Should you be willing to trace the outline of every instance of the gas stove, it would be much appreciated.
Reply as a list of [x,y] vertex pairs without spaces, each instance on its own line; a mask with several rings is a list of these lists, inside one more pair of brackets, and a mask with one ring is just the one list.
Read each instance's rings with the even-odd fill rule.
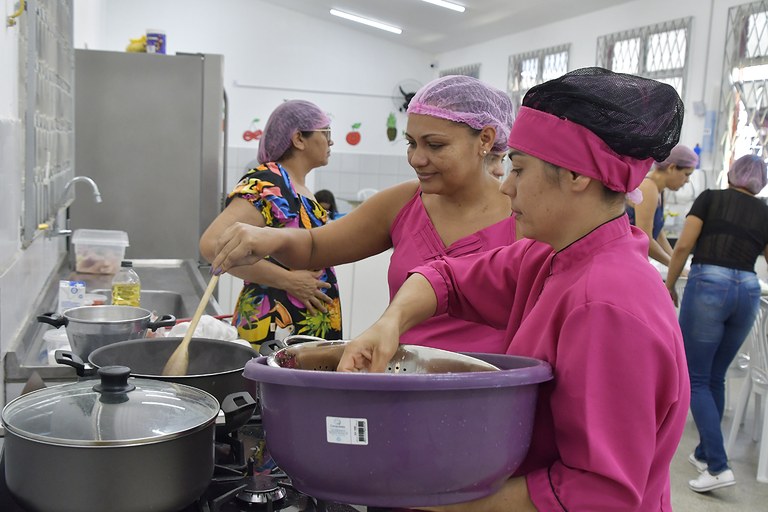
[[321,501],[305,495],[295,489],[285,475],[276,473],[265,475],[252,475],[227,481],[220,481],[212,484],[200,501],[183,512],[257,512],[266,511],[273,512],[356,512],[360,510],[348,505]]
[[[266,451],[260,419],[256,414],[245,426],[233,432],[226,432],[217,425],[216,442],[216,465],[213,478],[204,494],[193,503],[179,512],[359,512],[365,508],[319,500],[299,492],[291,483],[290,478],[276,467]],[[16,502],[7,487],[5,480],[5,457],[0,453],[0,509],[4,512],[28,512]]]

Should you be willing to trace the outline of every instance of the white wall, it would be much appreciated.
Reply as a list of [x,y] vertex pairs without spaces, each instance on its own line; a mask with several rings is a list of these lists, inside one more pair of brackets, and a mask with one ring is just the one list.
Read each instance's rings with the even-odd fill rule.
[[[245,142],[241,136],[255,117],[261,120],[252,127],[261,129],[272,109],[284,99],[301,97],[317,103],[333,116],[334,140],[333,154],[361,154],[360,173],[350,175],[346,170],[358,160],[331,159],[330,166],[310,176],[309,186],[332,188],[345,196],[378,180],[382,187],[412,177],[406,164],[398,165],[369,156],[402,156],[406,150],[402,141],[390,142],[385,138],[386,116],[394,109],[390,97],[398,81],[413,78],[424,84],[436,75],[429,64],[437,60],[440,70],[481,61],[481,79],[506,90],[509,55],[566,43],[571,43],[570,69],[595,65],[597,36],[689,16],[693,17],[689,49],[689,69],[684,100],[687,113],[680,142],[692,146],[704,140],[704,117],[693,114],[693,102],[703,101],[708,110],[717,111],[728,8],[748,0],[638,0],[563,21],[527,30],[480,44],[434,56],[392,43],[387,36],[377,37],[256,0],[230,0],[223,4],[212,0],[131,0],[75,0],[76,46],[122,51],[130,39],[140,36],[149,28],[164,28],[168,38],[168,52],[208,52],[225,54],[225,80],[230,100],[230,148],[238,151],[231,160],[238,163],[256,154],[257,141]],[[712,153],[703,153],[701,162],[711,178],[705,181],[703,174],[693,183],[699,192],[719,170],[714,168]],[[347,145],[343,137],[355,122],[361,122],[362,142],[356,146]],[[405,115],[397,113],[399,131],[405,126]],[[231,164],[233,174],[238,175],[241,169]],[[371,176],[387,174],[382,180]]]
[[[230,104],[230,146],[252,148],[255,156],[257,142],[244,142],[242,135],[255,117],[261,120],[254,128],[262,128],[272,110],[285,99],[299,98],[314,102],[331,114],[335,141],[334,152],[371,154],[404,155],[405,145],[389,142],[386,136],[386,119],[394,107],[391,96],[396,84],[403,79],[416,79],[422,84],[433,78],[435,72],[429,65],[434,57],[379,38],[256,0],[230,0],[223,2],[212,0],[133,0],[129,2],[118,0],[75,0],[76,27],[75,45],[82,48],[123,51],[131,38],[138,38],[149,28],[161,28],[167,33],[167,53],[186,52],[218,53],[225,55],[225,82]],[[361,123],[362,142],[355,146],[348,145],[344,139],[352,124]],[[405,115],[397,113],[400,130],[404,127]],[[100,20],[100,30],[94,30],[93,20]]]
[[[594,66],[596,62],[597,37],[604,35],[689,16],[694,17],[688,47],[689,55],[686,91],[684,99],[686,114],[680,142],[692,147],[703,140],[704,118],[693,115],[693,102],[705,101],[707,110],[717,110],[718,108],[728,10],[732,6],[748,3],[748,0],[637,0],[582,16],[517,33],[463,49],[444,53],[437,57],[442,69],[480,61],[482,65],[480,78],[506,91],[508,62],[510,55],[567,43],[571,44],[569,69]],[[702,155],[703,168],[711,166],[711,155]]]

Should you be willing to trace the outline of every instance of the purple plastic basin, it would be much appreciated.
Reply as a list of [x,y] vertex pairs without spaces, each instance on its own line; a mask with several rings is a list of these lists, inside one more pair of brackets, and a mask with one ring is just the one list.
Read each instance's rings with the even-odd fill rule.
[[361,505],[388,507],[435,506],[478,499],[497,491],[521,464],[528,450],[532,432],[538,385],[553,378],[549,364],[537,359],[514,356],[467,353],[500,367],[501,371],[445,374],[361,374],[300,370],[268,366],[264,357],[248,361],[243,374],[251,382],[253,395],[259,394],[267,444],[272,457],[300,491],[321,499]]

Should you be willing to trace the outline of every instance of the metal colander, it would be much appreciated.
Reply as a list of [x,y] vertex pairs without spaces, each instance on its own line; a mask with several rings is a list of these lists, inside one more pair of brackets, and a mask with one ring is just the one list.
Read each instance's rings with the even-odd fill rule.
[[[476,358],[457,353],[428,347],[413,345],[400,345],[386,369],[386,373],[401,374],[429,374],[475,372],[500,370],[496,366]],[[297,338],[313,340],[289,345],[276,351],[267,358],[267,364],[274,367],[319,371],[335,371],[348,341],[328,341],[311,337],[287,337],[285,343],[296,343]]]

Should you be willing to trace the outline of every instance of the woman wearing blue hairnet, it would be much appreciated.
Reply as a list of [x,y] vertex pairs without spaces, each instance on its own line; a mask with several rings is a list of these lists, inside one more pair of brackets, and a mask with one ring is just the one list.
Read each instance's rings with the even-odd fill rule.
[[[305,178],[315,168],[327,165],[332,144],[329,118],[319,107],[307,101],[291,100],[278,106],[267,121],[258,151],[258,166],[248,171],[229,195],[227,206],[202,235],[200,246],[202,255],[211,262],[214,257],[216,240],[227,228],[237,223],[258,227],[289,228],[304,231],[324,225],[328,220],[328,214],[316,200],[305,184]],[[233,320],[239,336],[257,346],[267,340],[282,339],[291,334],[300,333],[332,339],[341,339],[341,311],[336,276],[330,265],[311,266],[311,270],[293,270],[272,258],[234,268],[229,272],[245,281],[238,299]]]
[[[316,268],[356,261],[393,248],[388,274],[390,297],[395,294],[407,277],[410,269],[430,261],[479,252],[510,244],[516,239],[510,199],[499,191],[499,182],[489,168],[491,158],[498,160],[499,153],[506,152],[507,139],[513,118],[513,107],[506,93],[467,76],[448,76],[433,81],[420,89],[409,104],[406,133],[408,161],[415,171],[417,180],[400,184],[378,192],[344,217],[319,229],[308,231],[292,229],[261,229],[241,222],[227,229],[218,240],[214,264],[215,272],[229,271],[271,255],[294,268]],[[439,315],[402,335],[401,341],[451,350],[469,350],[480,352],[505,352],[503,326],[489,326]]]

